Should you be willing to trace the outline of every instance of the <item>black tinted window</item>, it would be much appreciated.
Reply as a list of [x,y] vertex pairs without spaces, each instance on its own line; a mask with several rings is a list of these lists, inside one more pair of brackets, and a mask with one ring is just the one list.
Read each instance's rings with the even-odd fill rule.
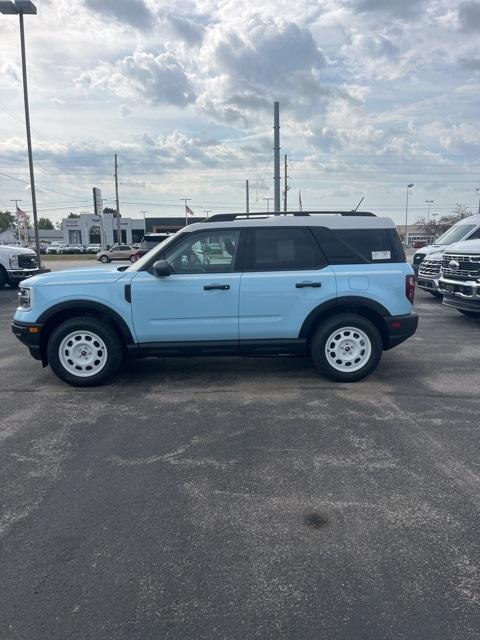
[[247,245],[247,256],[246,269],[250,271],[256,271],[314,269],[320,266],[320,254],[311,233],[306,229],[296,229],[287,228],[283,229],[262,229],[250,230]]
[[353,264],[405,262],[405,254],[397,233],[394,229],[328,229],[319,227],[312,230],[328,260],[329,264]]

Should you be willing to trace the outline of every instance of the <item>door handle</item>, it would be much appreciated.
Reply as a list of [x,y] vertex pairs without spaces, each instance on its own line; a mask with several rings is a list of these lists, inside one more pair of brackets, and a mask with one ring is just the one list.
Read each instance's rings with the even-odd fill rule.
[[321,282],[300,282],[295,284],[296,288],[305,288],[310,287],[315,288],[319,288],[323,285],[322,284]]
[[230,285],[226,284],[213,284],[209,285],[205,285],[203,289],[207,291],[212,290],[228,290],[230,289]]

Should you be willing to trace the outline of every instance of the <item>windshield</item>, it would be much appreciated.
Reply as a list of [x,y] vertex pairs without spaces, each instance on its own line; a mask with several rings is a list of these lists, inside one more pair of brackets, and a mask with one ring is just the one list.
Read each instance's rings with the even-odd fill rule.
[[454,226],[447,231],[435,241],[435,245],[448,245],[461,240],[465,238],[477,225],[472,225],[461,224],[463,225]]
[[173,239],[186,232],[184,228],[176,233],[171,235],[170,237],[163,241],[143,256],[130,266],[128,267],[127,271],[141,271],[146,263],[150,262],[151,259],[168,245],[170,244]]

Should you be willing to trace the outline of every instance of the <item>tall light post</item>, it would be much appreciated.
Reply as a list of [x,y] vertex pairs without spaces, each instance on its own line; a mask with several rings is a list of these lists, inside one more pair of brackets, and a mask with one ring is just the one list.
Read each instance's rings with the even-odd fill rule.
[[480,188],[476,188],[476,192],[479,197],[478,212],[479,216],[480,214]]
[[24,26],[24,15],[36,15],[37,11],[36,6],[29,0],[2,0],[0,3],[0,13],[7,15],[19,15],[20,36],[22,67],[25,119],[29,165],[33,218],[36,251],[38,256],[39,266],[41,266],[40,241],[39,242],[38,222],[33,159],[30,124],[30,120],[26,63],[25,39]]
[[270,197],[266,197],[262,199],[267,201],[267,212],[271,211],[270,210],[270,204],[269,204],[271,200],[274,200],[274,198]]
[[408,245],[407,235],[408,231],[408,208],[409,194],[409,190],[415,186],[413,183],[409,183],[408,185],[407,183],[406,194],[406,198],[405,217],[405,221],[404,240],[404,244],[406,248]]
[[144,229],[144,236],[147,232],[146,227],[146,214],[150,211],[146,210],[140,210],[139,213],[143,215]]
[[430,216],[430,205],[434,203],[434,201],[432,200],[425,200],[425,203],[427,203],[427,224],[428,224]]

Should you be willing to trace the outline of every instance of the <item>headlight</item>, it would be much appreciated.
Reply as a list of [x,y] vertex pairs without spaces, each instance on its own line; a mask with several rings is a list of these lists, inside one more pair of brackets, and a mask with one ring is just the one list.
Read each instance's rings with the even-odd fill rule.
[[31,289],[26,287],[20,287],[18,294],[19,308],[23,310],[30,310],[32,305],[32,298]]
[[10,268],[15,269],[19,269],[18,254],[10,254],[9,257]]

